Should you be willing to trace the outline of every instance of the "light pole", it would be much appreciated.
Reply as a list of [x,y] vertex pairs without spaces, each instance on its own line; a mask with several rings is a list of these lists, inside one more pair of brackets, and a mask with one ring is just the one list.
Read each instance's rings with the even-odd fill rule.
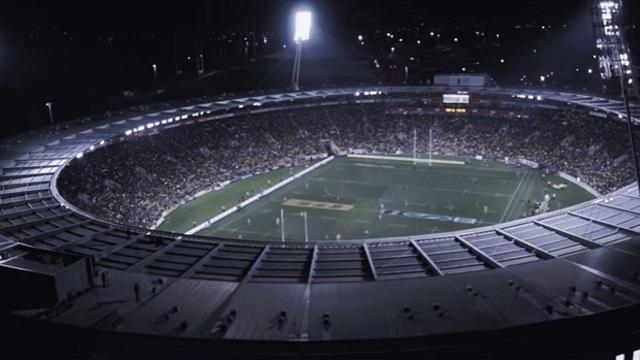
[[299,81],[300,67],[302,52],[302,44],[310,39],[310,34],[312,14],[308,11],[298,11],[295,16],[295,23],[294,40],[296,43],[296,54],[295,56],[292,74],[291,85],[294,91],[299,91]]
[[[595,38],[599,54],[598,58],[602,79],[620,78],[620,83],[627,123],[627,129],[634,163],[637,186],[640,191],[640,159],[636,142],[635,127],[630,104],[630,96],[638,97],[638,86],[630,51],[625,32],[622,0],[593,0],[592,9],[592,18]],[[624,114],[619,116],[623,118]]]
[[417,131],[414,127],[413,136],[413,165],[415,166],[417,163]]
[[284,248],[285,242],[285,237],[284,218],[284,211],[281,207],[280,215],[281,231],[281,239],[282,245]]
[[53,126],[54,122],[54,118],[53,116],[52,107],[53,103],[51,102],[46,102],[45,105],[48,109],[50,122]]
[[309,239],[308,234],[308,218],[306,210],[304,213],[303,211],[304,221],[304,227],[305,243],[308,243]]
[[152,64],[153,71],[154,75],[154,81],[157,81],[157,66],[156,64]]
[[198,67],[198,72],[199,74],[203,74],[205,70],[204,67],[204,60],[203,47],[202,40],[200,40],[199,45]]
[[432,128],[430,128],[429,131],[429,165],[431,168],[432,164],[432,151],[433,139],[433,135]]

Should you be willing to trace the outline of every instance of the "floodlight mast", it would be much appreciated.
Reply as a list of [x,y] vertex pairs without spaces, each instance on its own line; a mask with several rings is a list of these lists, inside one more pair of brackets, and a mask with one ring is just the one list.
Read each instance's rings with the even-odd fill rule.
[[52,102],[46,102],[45,105],[48,109],[49,116],[50,122],[53,126],[54,123],[54,120],[52,108],[53,104]]
[[636,101],[640,100],[638,93],[638,86],[635,69],[632,62],[630,50],[624,33],[622,0],[594,0],[592,7],[592,16],[596,45],[599,51],[599,62],[601,78],[608,80],[619,76],[622,96],[624,101],[626,113],[628,134],[632,149],[637,185],[640,193],[640,164],[638,158],[637,146],[633,129],[634,125],[629,96],[633,95]]
[[295,14],[294,35],[294,40],[296,44],[296,51],[291,80],[291,86],[294,91],[299,91],[299,80],[302,50],[302,44],[309,40],[311,27],[312,16],[309,11],[300,11]]

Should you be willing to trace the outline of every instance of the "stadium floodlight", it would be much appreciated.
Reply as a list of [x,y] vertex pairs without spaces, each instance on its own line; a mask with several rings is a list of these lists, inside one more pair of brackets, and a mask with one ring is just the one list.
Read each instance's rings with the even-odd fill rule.
[[310,39],[310,32],[311,28],[312,16],[311,12],[307,11],[298,11],[295,16],[295,24],[294,39],[295,43],[307,41]]
[[310,39],[311,26],[312,22],[312,14],[308,11],[299,11],[295,13],[294,36],[294,40],[296,44],[296,53],[294,61],[291,82],[293,90],[298,91],[299,89],[299,80],[302,49],[302,44]]
[[608,1],[595,1],[592,8],[592,15],[596,44],[599,54],[597,57],[599,61],[601,77],[605,79],[610,79],[616,77],[623,77],[625,70],[631,67],[629,56],[628,58],[629,48],[624,32],[623,25],[622,0]]
[[50,122],[53,126],[54,120],[53,113],[52,109],[53,103],[51,102],[46,102],[45,105],[48,109],[49,116]]
[[632,72],[633,66],[625,31],[622,0],[594,0],[592,4],[592,19],[596,45],[599,52],[597,56],[600,70],[600,76],[605,79],[619,78],[621,91],[625,106],[627,121],[627,127],[635,168],[637,184],[640,190],[640,160],[638,156],[638,148],[633,129],[633,121],[629,97],[633,94],[636,98],[640,97],[638,88],[634,79],[636,75]]
[[298,11],[295,15],[294,41],[296,42],[296,54],[295,56],[292,74],[292,87],[295,91],[299,90],[299,79],[302,51],[302,44],[310,39],[310,35],[312,19],[312,14],[308,11]]

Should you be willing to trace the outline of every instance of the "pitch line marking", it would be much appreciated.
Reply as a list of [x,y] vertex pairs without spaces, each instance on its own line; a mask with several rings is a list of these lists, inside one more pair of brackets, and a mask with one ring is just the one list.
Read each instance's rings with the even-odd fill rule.
[[505,220],[504,219],[512,205],[512,204],[516,197],[522,185],[525,178],[528,179],[530,173],[527,172],[524,176],[522,176],[518,184],[518,185],[513,193],[509,202],[505,208],[505,209],[501,217],[499,222],[501,223]]
[[[442,174],[472,177],[472,176],[496,179],[502,179],[505,181],[509,181],[513,179],[513,177],[508,175],[513,175],[514,171],[512,170],[502,170],[478,167],[453,167],[458,171],[454,172],[450,171],[445,171],[446,167],[439,167],[437,171],[438,174]],[[421,168],[408,168],[398,167],[394,169],[398,172],[413,173],[417,172],[429,174],[432,171]],[[352,164],[335,164],[334,167],[339,167],[348,169]],[[504,173],[503,175],[490,174],[487,172]],[[479,174],[478,171],[482,172],[486,172],[486,174]],[[474,172],[464,170],[476,170]]]
[[[325,182],[340,183],[344,184],[346,181],[335,179],[320,177],[316,177],[308,180],[318,182]],[[452,192],[459,193],[460,189],[445,188],[424,186],[419,187],[444,192]],[[376,186],[380,186],[384,183],[377,183],[357,181],[351,181],[354,185]],[[476,191],[467,191],[468,194],[485,196],[489,197],[493,197],[496,195],[493,193],[482,192]],[[513,195],[500,193],[499,194],[500,197],[510,197]]]
[[355,219],[354,221],[353,219],[353,222],[367,224],[371,224],[372,222],[368,220],[359,219]]
[[213,224],[225,218],[243,208],[259,200],[292,182],[317,169],[328,163],[334,159],[334,156],[330,156],[308,167],[280,182],[267,189],[262,191],[239,204],[217,215],[184,233],[189,235],[197,233],[206,228],[209,228]]
[[414,158],[399,157],[387,156],[365,155],[348,154],[347,157],[350,158],[365,159],[382,160],[397,161],[408,162],[412,162],[426,164],[430,163],[437,164],[460,165],[465,165],[464,161],[443,160],[435,159],[430,160],[419,158],[414,159]]
[[381,165],[371,164],[359,163],[355,163],[353,164],[360,167],[375,168],[396,169],[396,167],[391,165]]

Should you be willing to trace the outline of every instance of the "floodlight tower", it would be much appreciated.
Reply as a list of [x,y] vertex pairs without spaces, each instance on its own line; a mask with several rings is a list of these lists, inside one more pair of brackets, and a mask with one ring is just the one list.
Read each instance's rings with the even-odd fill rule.
[[52,102],[46,102],[45,105],[48,109],[49,116],[50,122],[53,126],[54,123],[54,120],[52,108],[53,104]]
[[296,44],[296,53],[293,66],[291,85],[294,91],[299,91],[299,81],[300,67],[302,52],[302,47],[303,43],[309,40],[311,27],[312,15],[310,11],[299,11],[295,13],[294,36],[294,40]]
[[632,63],[631,54],[624,31],[624,24],[622,0],[595,0],[592,5],[592,18],[596,43],[599,53],[598,58],[601,78],[608,80],[618,77],[620,81],[621,91],[625,106],[627,121],[628,134],[632,147],[633,158],[635,167],[637,184],[640,192],[640,164],[638,160],[637,146],[633,129],[634,123],[631,110],[630,97],[634,96],[638,101],[638,84],[634,68]]

